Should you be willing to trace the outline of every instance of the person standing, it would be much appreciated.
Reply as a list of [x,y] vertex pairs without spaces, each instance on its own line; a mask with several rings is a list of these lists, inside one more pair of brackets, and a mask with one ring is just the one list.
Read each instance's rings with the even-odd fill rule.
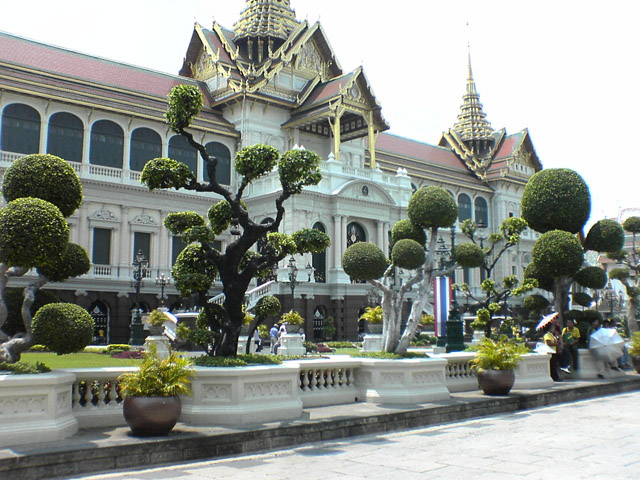
[[273,354],[277,353],[276,352],[276,345],[278,341],[278,335],[279,325],[276,323],[271,327],[270,332],[270,352]]
[[580,330],[576,327],[573,319],[569,319],[567,322],[567,326],[562,331],[562,337],[565,347],[563,351],[563,368],[569,370],[567,369],[571,366],[575,372],[579,370],[579,363],[578,344],[581,337]]
[[555,334],[555,322],[552,322],[543,327],[545,333],[543,339],[545,343],[553,352],[551,356],[550,363],[550,375],[552,379],[556,382],[560,382],[559,372],[558,374],[559,364],[559,356],[558,351],[560,342],[558,338]]

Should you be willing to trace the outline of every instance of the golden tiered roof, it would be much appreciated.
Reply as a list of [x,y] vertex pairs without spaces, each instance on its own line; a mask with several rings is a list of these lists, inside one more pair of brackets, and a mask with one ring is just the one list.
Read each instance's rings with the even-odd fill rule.
[[473,77],[470,58],[469,57],[468,70],[468,75],[466,93],[463,97],[463,104],[461,107],[461,112],[458,116],[458,122],[454,125],[453,129],[460,137],[465,142],[479,140],[486,140],[492,138],[493,130],[490,123],[487,119],[482,107]]
[[253,37],[267,37],[285,40],[289,37],[289,35],[299,24],[296,19],[294,10],[290,6],[290,0],[247,0],[247,6],[241,14],[240,20],[234,26],[235,40]]

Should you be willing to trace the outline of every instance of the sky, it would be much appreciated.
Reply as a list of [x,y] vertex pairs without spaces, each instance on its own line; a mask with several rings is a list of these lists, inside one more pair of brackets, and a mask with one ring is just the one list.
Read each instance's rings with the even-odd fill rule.
[[[537,155],[545,168],[572,168],[582,175],[592,191],[592,223],[602,218],[616,218],[620,209],[640,207],[638,137],[640,130],[640,107],[638,54],[640,39],[635,23],[640,15],[640,0],[536,0],[494,0],[487,2],[464,0],[290,0],[298,19],[321,23],[343,71],[348,72],[362,65],[391,129],[390,133],[433,144],[456,122],[465,89],[469,50],[477,88],[487,117],[495,129],[506,128],[508,134],[528,128]],[[178,73],[196,21],[210,29],[213,19],[231,29],[245,6],[246,0],[148,0],[100,2],[81,0],[0,0],[0,30],[86,53],[169,73]]]

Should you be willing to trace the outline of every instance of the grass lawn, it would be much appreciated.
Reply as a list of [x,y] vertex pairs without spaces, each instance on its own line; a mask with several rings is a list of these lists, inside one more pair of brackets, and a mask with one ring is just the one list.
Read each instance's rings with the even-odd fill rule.
[[53,369],[66,368],[87,368],[110,367],[127,367],[137,365],[141,363],[141,359],[125,359],[113,358],[107,354],[89,353],[78,353],[62,355],[58,355],[48,352],[33,352],[22,354],[20,362],[29,363],[40,362]]

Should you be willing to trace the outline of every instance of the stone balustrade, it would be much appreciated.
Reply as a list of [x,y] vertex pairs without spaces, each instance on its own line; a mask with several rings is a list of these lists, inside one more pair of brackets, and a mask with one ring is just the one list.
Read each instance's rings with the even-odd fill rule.
[[[289,361],[281,365],[232,368],[211,368],[197,367],[193,382],[193,396],[183,398],[182,422],[195,425],[242,425],[299,419],[304,408],[352,403],[362,401],[384,404],[418,404],[446,400],[452,393],[478,390],[477,379],[468,362],[473,358],[473,352],[459,352],[420,359],[386,360],[340,356],[310,360]],[[125,425],[122,415],[122,400],[117,383],[118,376],[136,367],[127,368],[67,369],[40,375],[0,375],[0,446],[15,445],[33,440],[50,441],[73,435],[79,428]],[[516,372],[515,390],[527,390],[551,387],[548,355],[530,354],[524,356]],[[581,370],[575,375],[581,378],[597,378],[597,364],[588,350],[580,351]],[[613,371],[607,371],[607,376],[620,375]]]

